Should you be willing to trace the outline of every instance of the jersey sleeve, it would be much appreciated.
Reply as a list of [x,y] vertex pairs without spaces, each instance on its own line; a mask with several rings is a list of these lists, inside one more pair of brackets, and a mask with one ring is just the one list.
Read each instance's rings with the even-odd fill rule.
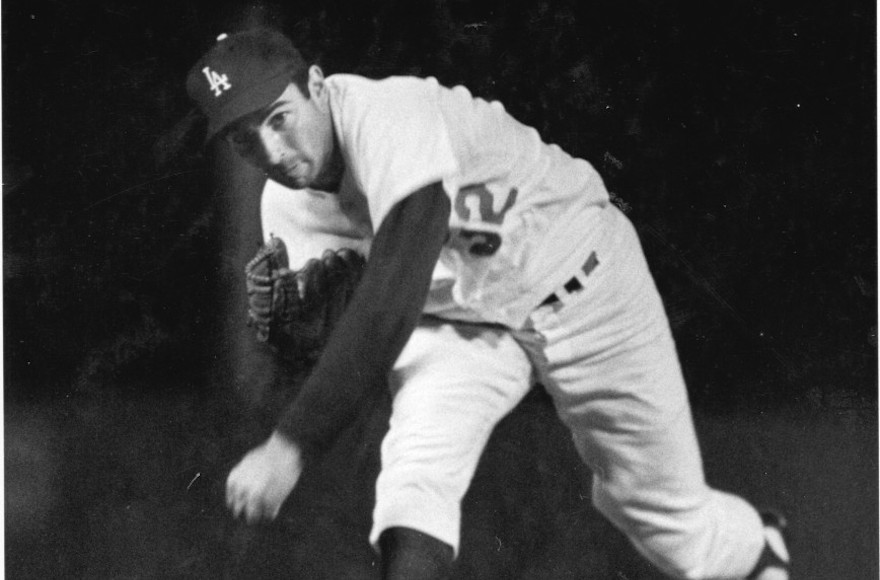
[[387,391],[387,376],[420,318],[433,270],[446,234],[450,205],[443,191],[437,187],[424,189],[395,206],[373,240],[372,253],[351,301],[334,329],[320,359],[302,388],[279,418],[277,431],[298,444],[307,457],[313,457],[329,447],[344,427],[360,412],[368,401]]
[[349,169],[356,184],[367,198],[373,228],[376,232],[392,207],[416,190],[454,175],[458,168],[438,98],[439,85],[435,80],[397,77],[378,81],[364,81],[348,88],[341,94],[340,111],[340,130]]

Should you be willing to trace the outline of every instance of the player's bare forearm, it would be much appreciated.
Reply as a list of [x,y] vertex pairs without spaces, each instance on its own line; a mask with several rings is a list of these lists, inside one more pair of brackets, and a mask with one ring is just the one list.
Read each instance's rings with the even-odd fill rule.
[[384,387],[387,374],[410,336],[422,312],[429,288],[432,273],[447,234],[450,204],[439,183],[420,189],[397,204],[384,220],[372,243],[370,257],[360,282],[345,313],[340,319],[310,377],[296,398],[280,419],[277,432],[299,446],[307,457],[330,444],[341,430],[356,414],[362,401],[377,387]]

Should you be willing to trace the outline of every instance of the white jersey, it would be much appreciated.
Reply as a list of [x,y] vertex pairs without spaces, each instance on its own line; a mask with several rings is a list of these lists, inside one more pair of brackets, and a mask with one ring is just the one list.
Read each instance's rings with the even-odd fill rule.
[[261,200],[261,218],[264,242],[273,236],[280,238],[286,246],[290,269],[301,269],[309,259],[318,258],[328,249],[336,250],[345,247],[357,250],[364,255],[368,255],[372,232],[369,222],[358,216],[358,212],[344,211],[338,196],[313,190],[288,188],[272,180],[266,180]]
[[589,233],[590,221],[608,201],[608,194],[598,173],[584,160],[571,157],[557,146],[543,143],[537,131],[516,121],[499,103],[475,98],[463,86],[450,89],[440,86],[435,79],[397,77],[376,81],[352,75],[333,75],[327,78],[332,116],[347,168],[340,194],[341,203],[353,206],[365,198],[374,231],[397,202],[421,187],[441,181],[451,202],[450,235],[441,252],[425,311],[449,318],[500,323],[517,329],[540,302],[569,279],[587,258],[580,250]]

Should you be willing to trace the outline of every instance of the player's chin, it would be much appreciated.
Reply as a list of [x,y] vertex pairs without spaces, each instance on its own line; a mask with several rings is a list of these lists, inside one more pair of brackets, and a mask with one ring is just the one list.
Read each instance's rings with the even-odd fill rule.
[[269,177],[280,184],[292,189],[304,189],[309,187],[309,181],[306,176],[296,175],[292,175],[284,173],[277,173],[273,174],[269,174]]

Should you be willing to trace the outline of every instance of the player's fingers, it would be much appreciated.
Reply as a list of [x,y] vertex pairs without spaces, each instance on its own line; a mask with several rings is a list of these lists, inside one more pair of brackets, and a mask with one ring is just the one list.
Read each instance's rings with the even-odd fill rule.
[[241,465],[239,464],[232,469],[227,476],[225,489],[227,501],[230,504],[236,495],[243,491],[243,489],[240,483],[241,479],[240,475],[241,469]]
[[321,262],[317,260],[311,260],[309,263],[310,267],[306,269],[305,290],[304,298],[307,306],[311,306],[314,303],[323,295],[325,286],[325,270]]
[[345,264],[341,257],[334,250],[326,250],[322,256],[322,260],[329,284],[332,284],[344,276]]
[[343,248],[338,253],[340,259],[346,271],[358,271],[362,270],[365,264],[365,258],[356,251],[349,248]]
[[324,263],[325,267],[331,267],[337,264],[339,259],[336,251],[330,249],[326,249],[323,253],[321,258]]
[[225,494],[226,504],[229,508],[233,508],[236,490],[235,477],[235,472],[233,471],[227,478],[225,489]]
[[254,524],[260,522],[264,516],[264,507],[263,502],[255,498],[250,498],[244,509],[245,519],[250,524]]
[[345,292],[341,292],[345,297],[346,301],[360,280],[360,276],[365,262],[361,256],[353,250],[349,249],[344,249],[339,252],[340,263],[342,264],[340,275],[340,282],[345,284]]
[[244,517],[246,518],[248,513],[248,508],[252,500],[245,494],[240,494],[236,496],[235,503],[233,510],[233,515],[236,519]]
[[309,299],[309,293],[311,290],[311,281],[316,270],[320,269],[320,260],[313,258],[306,262],[304,266],[296,272],[296,279],[298,294],[300,301],[304,302]]
[[233,483],[227,485],[226,503],[228,508],[231,510],[233,518],[239,518],[243,512],[246,502],[247,497],[246,493]]

